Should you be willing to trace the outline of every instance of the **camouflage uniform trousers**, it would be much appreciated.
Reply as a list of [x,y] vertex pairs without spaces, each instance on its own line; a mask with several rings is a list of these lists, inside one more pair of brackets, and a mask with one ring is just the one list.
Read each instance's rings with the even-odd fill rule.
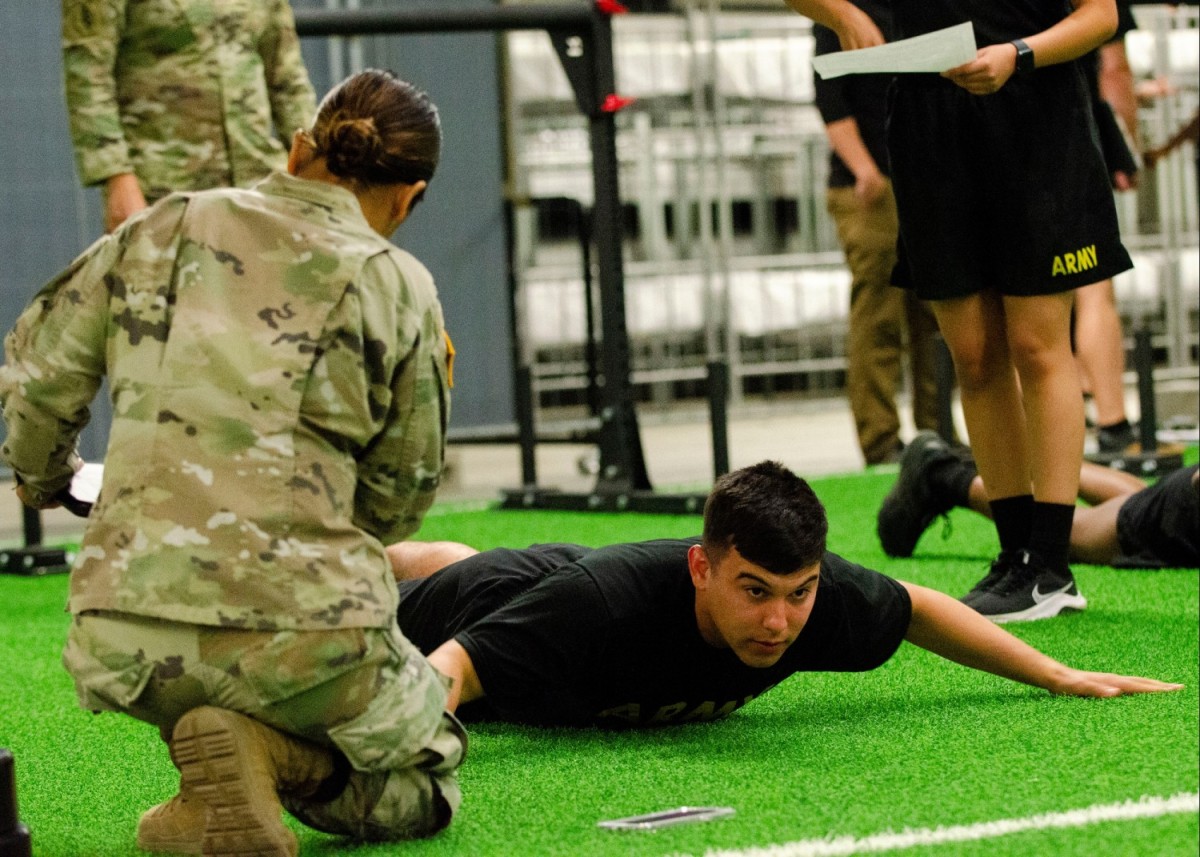
[[466,753],[466,734],[458,720],[445,711],[445,682],[397,628],[262,632],[191,625],[120,613],[90,611],[74,616],[62,661],[75,680],[81,706],[96,711],[119,711],[157,726],[166,740],[180,717],[193,707],[211,705],[239,712],[286,733],[342,751],[353,769],[342,793],[325,802],[281,794],[283,805],[301,821],[317,829],[367,840],[389,840],[427,836],[445,827],[462,801],[456,773]]

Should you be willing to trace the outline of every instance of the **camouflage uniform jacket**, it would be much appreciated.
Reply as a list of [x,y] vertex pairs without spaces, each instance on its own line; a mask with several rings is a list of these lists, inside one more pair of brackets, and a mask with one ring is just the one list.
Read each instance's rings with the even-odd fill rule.
[[74,444],[103,376],[107,375],[114,414],[100,499],[92,511],[72,573],[69,610],[104,609],[190,623],[266,630],[388,626],[395,622],[396,589],[381,541],[401,540],[416,531],[440,480],[449,405],[447,340],[433,280],[423,265],[370,230],[353,195],[335,186],[276,173],[256,187],[171,195],[93,245],[35,297],[5,341],[6,363],[0,367],[0,400],[9,431],[2,452],[37,505],[69,483]]
[[116,174],[135,172],[148,201],[175,191],[227,186],[248,186],[285,166],[286,149],[272,133],[272,124],[287,144],[295,130],[308,127],[315,115],[315,99],[299,50],[293,16],[287,0],[62,0],[62,36],[66,99],[78,170],[84,185],[97,184]]

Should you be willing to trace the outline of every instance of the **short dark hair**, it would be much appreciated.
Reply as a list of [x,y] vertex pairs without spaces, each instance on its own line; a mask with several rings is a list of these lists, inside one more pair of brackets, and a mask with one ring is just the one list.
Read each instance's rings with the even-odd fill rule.
[[828,523],[824,508],[807,482],[776,461],[764,461],[724,475],[717,480],[706,502],[704,512],[703,545],[714,561],[731,547],[735,547],[744,558],[774,574],[786,575],[819,562],[825,552]]
[[329,92],[319,106],[313,128],[308,133],[317,154],[325,157],[328,169],[336,176],[367,186],[430,181],[440,160],[441,130],[439,113],[425,92],[385,70],[369,69],[349,77]]

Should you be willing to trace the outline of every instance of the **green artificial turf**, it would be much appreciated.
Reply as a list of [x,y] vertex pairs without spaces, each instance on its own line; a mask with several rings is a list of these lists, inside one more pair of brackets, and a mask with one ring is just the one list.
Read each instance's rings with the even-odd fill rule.
[[[1198,790],[1198,714],[1198,587],[1196,570],[1138,572],[1077,565],[1078,584],[1091,603],[1084,613],[1011,628],[1020,638],[1077,667],[1146,675],[1186,683],[1181,693],[1098,700],[1063,698],[959,667],[906,644],[882,669],[860,675],[816,674],[796,676],[721,722],[626,733],[477,724],[462,778],[465,803],[450,829],[425,842],[357,846],[295,825],[303,854],[523,857],[527,855],[700,855],[710,849],[745,849],[832,836],[865,837],[887,831],[975,824]],[[137,814],[174,792],[176,775],[153,728],[119,715],[94,716],[79,709],[59,658],[66,627],[64,577],[0,577],[0,743],[15,755],[21,819],[31,830],[36,856],[133,855]],[[980,577],[997,548],[989,522],[961,509],[952,513],[949,539],[935,523],[908,561],[885,558],[874,535],[875,512],[895,473],[874,473],[812,481],[831,513],[830,548],[892,575],[961,596]],[[697,533],[699,516],[504,511],[478,506],[436,506],[418,537],[462,540],[482,548],[564,540],[595,544]],[[912,855],[1196,855],[1200,840],[1195,813],[1019,833],[994,839],[912,848]],[[733,817],[653,832],[615,832],[596,828],[596,821],[680,805],[733,806]]]

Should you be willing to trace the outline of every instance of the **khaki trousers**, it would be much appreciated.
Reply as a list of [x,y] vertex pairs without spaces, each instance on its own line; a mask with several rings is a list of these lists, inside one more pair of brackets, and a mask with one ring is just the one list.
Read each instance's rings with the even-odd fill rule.
[[860,447],[868,465],[885,461],[898,448],[900,423],[896,402],[903,375],[903,352],[908,352],[914,422],[918,429],[938,429],[938,418],[934,335],[938,329],[930,307],[908,290],[889,285],[896,260],[898,221],[895,200],[889,185],[887,193],[873,205],[863,207],[850,187],[827,190],[827,208],[834,220],[852,279],[847,352],[847,394],[856,426]]

